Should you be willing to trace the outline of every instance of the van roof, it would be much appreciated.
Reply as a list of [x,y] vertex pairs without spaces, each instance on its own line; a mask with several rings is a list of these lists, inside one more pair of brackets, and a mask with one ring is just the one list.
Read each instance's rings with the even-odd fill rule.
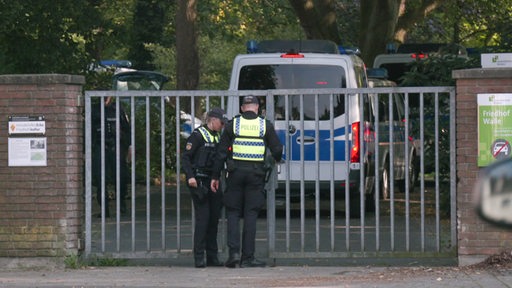
[[289,63],[291,59],[295,59],[296,62],[299,59],[303,59],[299,62],[319,62],[332,61],[338,59],[346,61],[351,62],[358,65],[364,65],[362,59],[356,55],[352,54],[332,54],[310,53],[300,53],[305,57],[298,58],[289,58],[283,57],[283,53],[262,53],[258,54],[240,54],[236,56],[234,62],[241,62],[239,61],[251,62],[255,64],[276,64]]
[[320,53],[335,54],[339,54],[338,46],[334,42],[327,40],[264,40],[257,43],[257,53],[275,53],[279,52],[283,53],[287,53],[292,51],[298,53]]

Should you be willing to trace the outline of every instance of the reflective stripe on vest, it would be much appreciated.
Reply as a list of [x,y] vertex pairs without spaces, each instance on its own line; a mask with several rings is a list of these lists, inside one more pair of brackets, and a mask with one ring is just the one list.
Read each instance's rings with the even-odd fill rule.
[[206,143],[218,143],[218,137],[217,135],[213,135],[204,127],[202,126],[198,128],[198,130],[201,134]]
[[252,119],[246,119],[242,117],[235,117],[233,123],[233,129],[235,136],[232,147],[233,159],[237,160],[252,161],[264,161],[265,155],[265,144],[263,138],[265,134],[266,126],[265,118],[259,117]]

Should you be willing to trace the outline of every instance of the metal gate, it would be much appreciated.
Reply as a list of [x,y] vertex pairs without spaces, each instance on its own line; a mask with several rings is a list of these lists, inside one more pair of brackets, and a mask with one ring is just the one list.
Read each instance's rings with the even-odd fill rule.
[[[404,100],[404,119],[394,119],[404,122],[406,139],[402,141],[406,151],[413,145],[416,149],[418,179],[413,183],[406,174],[403,186],[393,181],[383,182],[379,169],[379,148],[375,149],[375,170],[358,169],[359,184],[358,191],[367,191],[368,179],[373,178],[374,198],[367,199],[363,192],[358,192],[359,202],[350,197],[349,181],[336,182],[338,162],[331,158],[326,160],[327,166],[320,166],[317,160],[318,174],[326,167],[332,167],[331,178],[291,183],[289,161],[279,164],[267,187],[267,205],[258,222],[256,254],[263,258],[279,259],[294,258],[455,257],[457,249],[456,229],[455,134],[455,91],[453,87],[422,87],[410,88],[383,88],[304,90],[234,91],[85,91],[86,178],[85,221],[85,256],[107,256],[117,258],[175,258],[192,257],[193,212],[189,194],[180,172],[180,152],[190,131],[201,123],[202,113],[215,106],[226,107],[229,98],[250,94],[265,97],[267,118],[275,122],[277,113],[273,104],[278,97],[316,97],[344,98],[345,107],[350,107],[348,96],[363,102],[366,94],[392,99],[390,95],[401,94]],[[114,186],[108,184],[103,174],[100,187],[92,187],[92,136],[91,118],[92,104],[106,97],[115,97],[115,105],[124,105],[131,121],[132,156],[127,204],[128,212],[122,216],[120,206],[119,173]],[[96,202],[96,189],[111,199],[111,217],[105,217],[105,208]],[[371,136],[376,138],[397,133],[392,125],[380,127],[376,124]],[[330,126],[330,152],[335,148],[333,113],[323,115]],[[226,252],[225,219],[219,222],[219,241],[222,252]],[[300,155],[299,164],[306,165],[305,142],[302,137],[299,142]],[[347,121],[345,133],[346,148],[356,139],[350,139]],[[383,110],[395,114],[391,99]],[[405,162],[406,172],[411,168],[410,155],[406,153]],[[379,197],[383,184],[387,185],[388,197]],[[362,211],[358,217],[351,216],[355,206]],[[303,105],[296,116],[304,121]],[[290,149],[285,149],[285,159],[291,159]],[[345,159],[349,159],[349,148],[343,149]],[[346,161],[344,169],[348,171],[354,168]],[[284,180],[276,174],[286,170]],[[102,125],[104,125],[104,108],[101,108]],[[320,128],[317,124],[313,129],[318,136]],[[120,156],[117,152],[116,164],[119,169]],[[393,163],[390,167],[390,176],[393,180]],[[316,112],[315,122],[323,116]],[[367,112],[361,107],[361,118]],[[391,148],[391,157],[398,152]],[[376,140],[375,147],[384,144]],[[388,142],[394,142],[393,138],[388,136]],[[105,155],[100,157],[104,166]],[[331,100],[330,109],[334,108]]]

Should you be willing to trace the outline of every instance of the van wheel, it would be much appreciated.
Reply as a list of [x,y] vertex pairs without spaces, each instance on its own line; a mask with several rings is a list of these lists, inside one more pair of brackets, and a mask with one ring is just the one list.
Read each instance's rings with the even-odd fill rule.
[[360,204],[360,197],[359,193],[351,192],[350,195],[350,202],[349,206],[350,212],[349,211],[350,218],[359,218],[361,217]]
[[366,195],[365,200],[365,212],[369,212],[370,213],[375,211],[376,203],[376,198],[375,200],[377,194],[373,192],[373,193]]
[[387,200],[389,199],[390,193],[390,178],[389,165],[386,163],[383,168],[382,174],[381,177],[381,195],[382,199]]
[[[416,169],[417,169],[414,164],[411,164],[409,168],[409,190],[411,193],[413,192],[417,182],[417,174]],[[405,179],[404,181],[404,185],[401,190],[405,193]]]
[[[370,191],[365,191],[364,196],[364,205],[365,203],[364,212],[367,213],[371,213],[375,211],[376,204],[377,193],[375,193],[375,185],[372,181],[371,186]],[[350,192],[350,218],[361,218],[361,208],[360,206],[361,202],[360,195],[357,190],[357,192]],[[374,180],[370,180],[375,182],[375,177],[370,177]]]
[[[416,185],[417,185],[418,181],[419,173],[418,159],[415,158],[417,157],[413,157],[410,162],[409,169],[409,189],[410,193],[413,193]],[[399,181],[399,188],[401,192],[406,193],[405,184],[405,179]]]

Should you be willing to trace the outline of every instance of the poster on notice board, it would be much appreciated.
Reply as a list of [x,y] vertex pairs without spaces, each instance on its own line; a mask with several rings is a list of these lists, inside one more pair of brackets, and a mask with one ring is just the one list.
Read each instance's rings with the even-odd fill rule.
[[478,166],[481,167],[487,166],[495,161],[510,158],[512,151],[511,147],[512,137],[512,93],[484,93],[477,95],[478,111]]

